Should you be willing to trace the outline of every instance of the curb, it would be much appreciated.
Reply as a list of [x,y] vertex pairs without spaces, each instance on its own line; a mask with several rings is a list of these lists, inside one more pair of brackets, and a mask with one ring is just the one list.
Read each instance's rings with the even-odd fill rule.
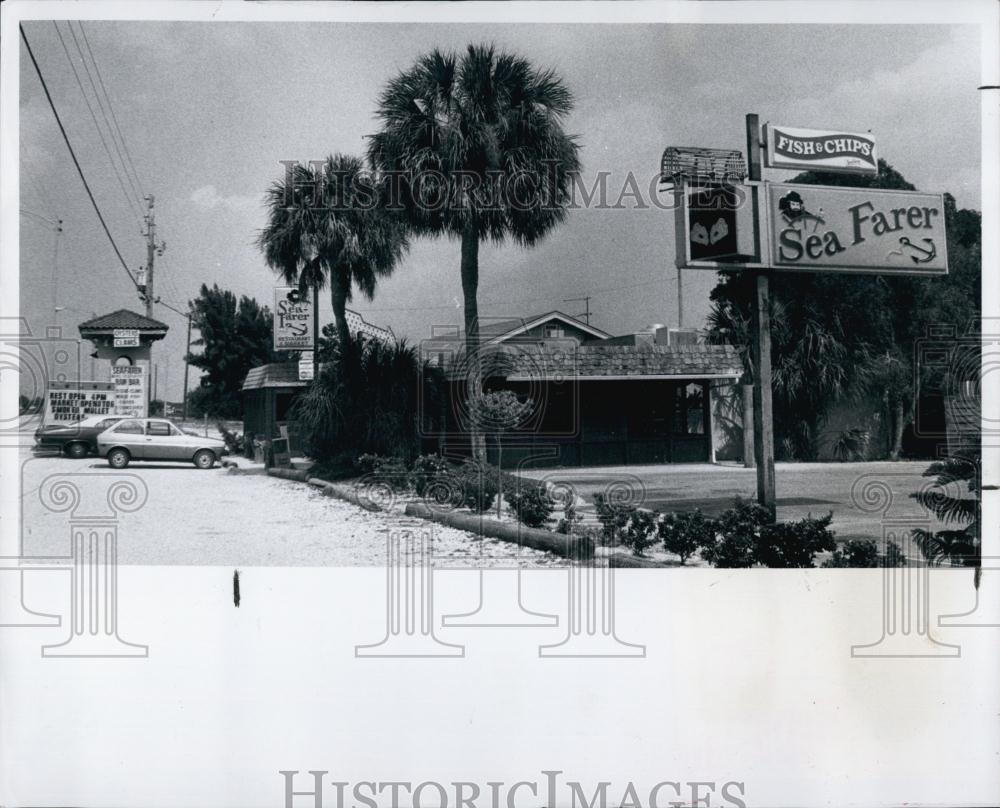
[[519,544],[576,560],[591,559],[594,554],[594,546],[592,541],[578,537],[570,538],[565,535],[539,529],[526,527],[516,523],[503,523],[478,515],[435,510],[421,503],[408,503],[405,508],[405,515],[429,520],[479,535]]
[[614,568],[655,568],[659,569],[680,567],[681,565],[675,562],[663,562],[643,557],[633,555],[617,554],[612,554],[607,556],[608,562],[608,566]]
[[308,470],[300,469],[271,468],[266,470],[268,475],[288,480],[306,483],[321,490],[322,495],[339,499],[372,512],[379,512],[383,510],[378,504],[366,498],[359,496],[356,490],[352,487],[326,481],[316,477],[311,477]]

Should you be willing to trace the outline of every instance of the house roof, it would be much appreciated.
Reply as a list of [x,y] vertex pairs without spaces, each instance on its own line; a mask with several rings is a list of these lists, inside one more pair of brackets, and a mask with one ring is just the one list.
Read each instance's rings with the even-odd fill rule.
[[[490,364],[495,368],[494,375],[513,381],[557,380],[685,379],[736,378],[742,375],[743,369],[737,349],[730,345],[698,345],[654,346],[584,344],[574,348],[563,342],[558,344],[508,344],[494,347],[494,358],[484,357],[484,375],[490,375]],[[460,373],[462,366],[455,366],[454,371]]]
[[487,323],[480,326],[480,335],[484,343],[498,343],[506,341],[549,321],[557,320],[588,333],[596,339],[604,339],[611,338],[610,334],[587,324],[558,310],[553,310],[543,314],[492,323]]
[[165,333],[168,329],[168,325],[132,311],[125,309],[120,309],[114,312],[96,317],[83,323],[78,326],[81,332],[86,331],[108,331],[116,329],[136,329],[142,331],[161,331]]
[[[253,368],[248,372],[241,389],[244,391],[256,389],[289,387],[294,388],[306,388],[310,382],[298,380],[298,365],[296,361],[279,363],[271,363]],[[323,369],[326,363],[320,363],[319,371]]]

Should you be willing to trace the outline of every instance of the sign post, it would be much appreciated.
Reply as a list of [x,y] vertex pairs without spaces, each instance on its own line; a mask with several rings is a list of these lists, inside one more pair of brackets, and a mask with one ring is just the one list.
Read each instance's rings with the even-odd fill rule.
[[[753,365],[754,394],[753,399],[754,453],[757,481],[757,502],[769,511],[772,521],[776,518],[772,392],[769,271],[759,269],[754,271],[754,292],[752,306],[751,350]],[[749,113],[746,117],[748,178],[752,182],[762,181],[760,132],[758,115]]]

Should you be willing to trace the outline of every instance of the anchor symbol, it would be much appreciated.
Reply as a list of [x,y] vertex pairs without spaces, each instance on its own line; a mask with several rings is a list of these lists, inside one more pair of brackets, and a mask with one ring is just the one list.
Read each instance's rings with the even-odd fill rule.
[[910,248],[925,257],[919,258],[915,255],[910,255],[911,260],[916,264],[925,263],[932,261],[936,258],[936,247],[934,241],[928,237],[921,240],[930,248],[926,249],[911,242],[908,237],[899,237],[899,244]]

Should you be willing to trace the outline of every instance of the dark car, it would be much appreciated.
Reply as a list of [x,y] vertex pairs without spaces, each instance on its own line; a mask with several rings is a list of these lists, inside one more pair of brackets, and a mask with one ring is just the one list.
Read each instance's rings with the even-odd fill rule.
[[43,425],[35,433],[36,447],[42,449],[58,449],[70,457],[81,458],[91,453],[97,453],[96,436],[122,420],[124,416],[105,416],[92,416],[74,423]]

